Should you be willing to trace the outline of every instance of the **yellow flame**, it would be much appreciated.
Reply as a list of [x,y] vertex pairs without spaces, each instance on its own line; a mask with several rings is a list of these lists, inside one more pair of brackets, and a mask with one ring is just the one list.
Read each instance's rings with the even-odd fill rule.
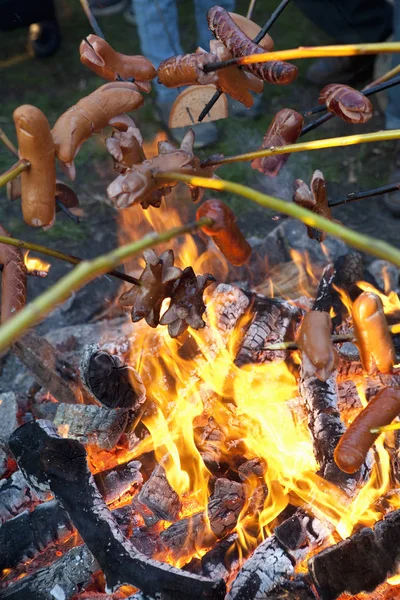
[[29,257],[29,249],[24,255],[24,262],[26,267],[28,271],[35,271],[48,272],[51,266],[51,264],[44,261],[36,257]]
[[363,281],[357,282],[357,286],[364,291],[372,292],[379,296],[382,302],[385,315],[390,315],[396,313],[400,313],[400,300],[398,296],[394,291],[390,291],[387,295],[383,293],[378,290],[372,285],[368,283]]

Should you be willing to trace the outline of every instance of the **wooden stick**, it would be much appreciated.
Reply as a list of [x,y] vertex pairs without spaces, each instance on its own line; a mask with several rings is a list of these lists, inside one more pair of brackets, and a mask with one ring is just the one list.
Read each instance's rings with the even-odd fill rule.
[[72,292],[76,291],[97,277],[105,274],[119,264],[123,263],[145,250],[171,240],[181,235],[192,232],[203,226],[209,226],[213,225],[213,219],[205,218],[183,226],[173,228],[159,234],[153,233],[147,235],[139,240],[120,247],[108,253],[90,261],[82,261],[79,265],[50,288],[27,305],[13,317],[0,326],[0,352],[8,347],[20,337],[26,330],[40,322],[60,303],[66,300]]
[[196,187],[206,188],[219,191],[223,191],[242,196],[264,207],[269,208],[277,212],[281,212],[302,221],[305,225],[319,229],[341,239],[353,247],[372,255],[389,261],[400,267],[400,250],[385,242],[355,231],[312,212],[294,203],[290,203],[262,193],[240,184],[218,179],[192,176],[171,172],[165,172],[153,175],[156,179],[182,181]]
[[18,151],[17,149],[12,142],[5,133],[3,129],[1,127],[0,130],[0,139],[4,144],[11,152],[13,154],[18,158],[19,158]]
[[387,81],[396,75],[400,73],[400,64],[395,67],[391,69],[373,81],[363,88],[363,91],[368,90],[368,89],[386,81]]
[[256,1],[257,0],[250,0],[249,6],[248,9],[246,16],[247,19],[251,19],[252,18],[252,14],[255,7]]
[[220,165],[240,162],[251,161],[258,158],[280,154],[293,153],[297,152],[355,145],[357,144],[399,139],[400,137],[400,129],[391,130],[333,138],[318,140],[268,148],[228,157],[212,158],[207,159],[201,163],[202,167],[207,166]]
[[328,204],[329,207],[333,207],[342,205],[366,198],[369,198],[377,195],[381,195],[387,193],[400,190],[400,181],[395,183],[389,184],[359,192],[352,192],[347,195],[337,199],[329,201]]
[[25,159],[21,159],[4,173],[0,175],[0,187],[4,186],[10,181],[16,178],[22,172],[30,167],[30,163]]
[[214,71],[234,65],[243,66],[250,64],[261,63],[279,60],[282,61],[309,58],[334,57],[347,56],[368,55],[400,52],[400,42],[384,42],[382,43],[335,45],[308,47],[300,47],[293,49],[255,54],[213,63],[204,66],[204,71],[208,73]]

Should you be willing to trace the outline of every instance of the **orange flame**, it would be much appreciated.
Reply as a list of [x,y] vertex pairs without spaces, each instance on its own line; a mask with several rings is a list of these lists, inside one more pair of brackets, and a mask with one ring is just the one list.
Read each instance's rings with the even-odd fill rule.
[[24,253],[24,263],[26,267],[28,272],[36,271],[43,273],[48,273],[50,269],[51,264],[44,261],[36,257],[29,257],[29,250]]

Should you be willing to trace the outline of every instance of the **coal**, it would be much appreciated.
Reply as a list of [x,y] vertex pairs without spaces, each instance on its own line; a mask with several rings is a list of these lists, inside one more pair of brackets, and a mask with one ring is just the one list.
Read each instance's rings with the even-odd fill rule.
[[39,499],[28,483],[21,471],[17,471],[8,478],[0,480],[0,524],[14,517],[27,508],[32,508],[38,503]]
[[15,393],[11,392],[3,393],[0,393],[0,442],[7,443],[9,438],[12,433],[18,426],[17,418],[18,408],[17,397]]
[[148,480],[142,488],[138,496],[139,501],[152,511],[152,513],[161,519],[172,522],[177,521],[181,507],[181,502],[179,496],[170,485],[167,479],[164,467],[159,463],[156,467]]

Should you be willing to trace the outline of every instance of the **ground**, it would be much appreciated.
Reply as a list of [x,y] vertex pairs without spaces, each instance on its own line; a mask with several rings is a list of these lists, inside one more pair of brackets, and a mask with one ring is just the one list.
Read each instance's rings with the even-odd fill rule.
[[[81,39],[91,31],[78,0],[60,0],[59,4],[63,41],[61,50],[52,58],[41,60],[31,58],[25,50],[26,30],[2,32],[0,39],[0,66],[2,86],[2,99],[0,111],[0,127],[15,141],[12,113],[19,104],[28,103],[36,105],[44,111],[52,125],[60,114],[81,97],[103,83],[98,77],[80,64],[78,50]],[[22,222],[19,201],[10,203],[1,189],[0,221],[15,236],[50,246],[83,257],[93,257],[117,245],[117,213],[104,203],[105,188],[114,176],[111,161],[105,150],[102,137],[96,136],[81,148],[77,161],[77,179],[73,186],[78,193],[85,216],[79,227],[61,215],[53,228],[45,232],[29,228]],[[217,172],[221,177],[246,184],[286,199],[290,199],[293,180],[299,177],[309,181],[315,168],[322,169],[329,183],[330,197],[335,198],[348,192],[386,183],[395,150],[394,143],[387,142],[292,155],[285,169],[277,179],[271,180],[255,171],[246,163],[225,166]],[[281,108],[288,107],[303,111],[317,103],[318,90],[305,82],[305,72],[311,61],[297,61],[301,71],[298,80],[290,86],[265,86],[263,101],[264,112],[261,118],[232,119],[218,122],[219,140],[216,145],[202,152],[202,156],[221,152],[233,154],[258,148],[272,116]],[[357,203],[335,210],[334,216],[345,224],[367,233],[375,234],[397,245],[397,221],[392,219],[379,199]],[[330,42],[328,38],[304,17],[291,3],[271,31],[277,49]],[[231,198],[230,202],[238,217],[240,226],[250,235],[263,236],[276,225],[267,211],[241,198]],[[107,40],[119,51],[134,54],[140,52],[135,28],[125,23],[121,15],[99,20]],[[101,299],[115,295],[115,282],[102,278],[91,285],[90,290],[77,298],[84,315],[79,311],[69,311],[69,320],[88,318],[93,311],[94,297]],[[376,113],[370,123],[360,127],[346,124],[334,119],[305,138],[312,139],[378,130],[384,126],[376,104]],[[150,96],[135,118],[147,141],[151,140],[161,127],[155,117],[154,99]],[[190,40],[195,39],[191,3],[182,0],[179,4],[182,26],[183,46],[191,52]],[[67,265],[54,260],[51,274],[47,280],[31,279],[29,283],[31,298],[71,268]],[[262,24],[276,6],[277,0],[264,0],[257,3],[253,19]],[[10,167],[13,162],[11,154],[0,143],[0,173]],[[237,12],[246,13],[248,1],[238,0]]]

